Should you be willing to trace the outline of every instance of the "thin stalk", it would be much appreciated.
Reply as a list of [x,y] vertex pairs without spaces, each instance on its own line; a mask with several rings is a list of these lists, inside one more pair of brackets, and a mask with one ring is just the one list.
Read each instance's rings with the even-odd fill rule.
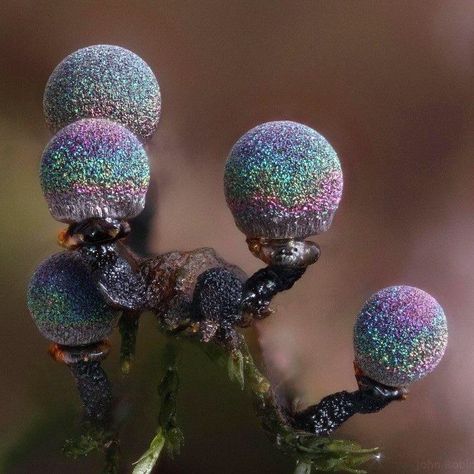
[[158,387],[158,392],[160,399],[160,404],[158,418],[158,424],[156,433],[148,449],[134,465],[133,474],[150,474],[157,463],[163,451],[166,451],[171,457],[179,453],[183,440],[183,436],[181,431],[177,424],[177,397],[179,389],[179,376],[178,372],[179,352],[176,337],[170,335],[166,344],[162,358],[164,362],[164,373]]
[[136,312],[124,311],[119,322],[119,329],[121,337],[120,358],[121,370],[124,375],[129,374],[134,362],[135,357],[137,336],[139,321],[139,316]]

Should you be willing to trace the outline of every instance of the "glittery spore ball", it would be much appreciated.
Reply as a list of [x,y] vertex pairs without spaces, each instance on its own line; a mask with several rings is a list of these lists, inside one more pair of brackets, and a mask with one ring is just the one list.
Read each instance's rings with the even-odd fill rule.
[[157,128],[161,109],[161,97],[158,82],[150,67],[138,56],[132,52],[121,47],[108,45],[95,45],[78,50],[65,58],[54,70],[47,83],[43,100],[44,112],[47,124],[54,132],[75,121],[85,118],[106,118],[120,123],[142,138],[148,140]]
[[139,214],[144,207],[145,197],[149,182],[149,167],[147,155],[140,141],[125,127],[105,119],[86,119],[74,123],[59,131],[47,146],[43,154],[40,173],[42,188],[51,213],[56,220],[67,222],[78,222],[91,217],[128,219]]
[[366,302],[357,319],[354,330],[355,362],[366,375],[380,383],[394,387],[405,386],[422,378],[434,370],[442,358],[447,345],[448,333],[446,318],[442,308],[432,296],[422,290],[408,286],[393,286],[381,290],[375,294]]
[[107,305],[99,291],[90,278],[90,274],[78,253],[71,251],[54,254],[38,266],[30,282],[27,297],[29,310],[40,332],[49,340],[59,344],[71,346],[85,345],[100,341],[111,333],[117,321],[119,313],[113,310]]
[[288,238],[303,238],[326,231],[330,225],[341,198],[343,185],[343,178],[340,163],[335,151],[324,137],[314,130],[304,125],[289,121],[276,121],[262,124],[252,129],[241,137],[233,147],[227,161],[224,180],[226,199],[239,229],[249,237],[261,237],[277,239]]

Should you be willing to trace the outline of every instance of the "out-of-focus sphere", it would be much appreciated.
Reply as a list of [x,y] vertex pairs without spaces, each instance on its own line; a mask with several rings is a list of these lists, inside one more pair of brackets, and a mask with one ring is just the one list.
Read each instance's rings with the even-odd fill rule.
[[335,151],[324,137],[310,127],[290,121],[277,121],[262,124],[250,130],[237,141],[231,151],[226,164],[224,182],[227,203],[233,214],[237,227],[248,237],[260,237],[277,239],[290,238],[303,238],[326,231],[330,225],[341,198],[343,186],[343,176],[339,160]]
[[54,254],[39,265],[32,277],[29,285],[27,299],[31,315],[42,335],[51,341],[60,344],[70,346],[86,345],[100,341],[110,335],[117,322],[119,313],[108,306],[96,286],[91,279],[89,271],[77,252],[70,251]]
[[150,177],[148,158],[142,145],[135,135],[123,126],[105,119],[85,119],[67,126],[56,134],[47,146],[43,154],[40,173],[42,189],[51,213],[56,220],[64,222],[78,222],[92,217],[128,219],[134,217],[143,210]]
[[43,102],[45,118],[50,129],[54,132],[75,121],[86,118],[106,118],[120,123],[145,140],[150,138],[157,128],[161,109],[161,97],[158,82],[152,70],[139,56],[124,48],[110,45],[96,45],[81,49],[69,55],[55,68],[46,85]]
[[373,295],[365,304],[357,318],[354,329],[355,362],[364,374],[380,383],[394,387],[405,386],[424,377],[433,371],[443,357],[447,345],[448,335],[447,322],[443,309],[432,296],[420,289],[408,286],[393,286],[381,290]]

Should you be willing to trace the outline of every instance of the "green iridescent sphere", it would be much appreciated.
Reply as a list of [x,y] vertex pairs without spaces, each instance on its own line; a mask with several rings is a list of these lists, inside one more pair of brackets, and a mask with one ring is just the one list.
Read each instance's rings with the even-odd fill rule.
[[39,265],[32,277],[28,289],[27,300],[29,309],[32,317],[42,335],[54,343],[69,346],[80,346],[98,342],[110,335],[117,322],[119,313],[108,306],[98,289],[91,279],[90,273],[78,252],[69,251],[54,254]]
[[339,160],[335,151],[326,139],[316,131],[305,125],[289,121],[277,121],[261,124],[244,134],[236,143],[232,149],[226,163],[224,181],[226,199],[237,226],[247,237],[276,239],[303,238],[324,232],[329,228],[342,196],[343,176]]

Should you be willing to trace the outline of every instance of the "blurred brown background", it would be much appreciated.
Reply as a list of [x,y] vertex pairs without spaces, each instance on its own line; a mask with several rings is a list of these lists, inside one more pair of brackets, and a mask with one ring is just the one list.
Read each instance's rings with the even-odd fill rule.
[[[41,152],[50,137],[42,119],[42,92],[50,72],[65,55],[81,47],[99,43],[121,44],[143,57],[158,75],[163,95],[163,119],[149,149],[158,190],[157,213],[154,220],[153,252],[213,245],[222,255],[250,272],[258,268],[226,208],[222,188],[223,165],[230,146],[244,131],[261,122],[278,119],[301,121],[321,131],[339,152],[345,174],[345,195],[331,230],[317,239],[323,250],[322,258],[295,288],[277,299],[278,314],[259,326],[259,335],[268,363],[276,367],[276,378],[294,384],[306,404],[334,391],[353,388],[351,326],[364,300],[378,288],[404,282],[430,291],[444,307],[449,318],[450,340],[447,355],[434,375],[413,386],[409,400],[375,415],[354,417],[337,435],[354,438],[367,446],[383,446],[384,461],[368,466],[370,472],[391,473],[440,472],[474,472],[474,406],[473,387],[474,329],[474,176],[473,153],[474,4],[471,0],[377,1],[87,1],[1,1],[0,6],[0,187],[2,207],[1,282],[1,329],[0,448],[5,472],[22,473],[99,472],[100,460],[93,458],[71,462],[59,452],[64,438],[72,433],[78,417],[77,397],[66,369],[53,363],[45,352],[47,344],[35,330],[25,307],[25,289],[30,273],[42,258],[57,250],[54,237],[61,226],[50,217],[39,187],[38,169]],[[173,462],[164,461],[158,473],[291,473],[293,465],[267,442],[253,416],[249,399],[224,380],[224,375],[198,353],[184,356],[184,381],[180,415],[187,437],[182,455]],[[106,361],[117,390],[135,407],[123,435],[124,473],[142,452],[153,434],[155,412],[153,408],[160,340],[149,317],[141,334],[136,374],[125,384],[117,372],[117,351]]]

